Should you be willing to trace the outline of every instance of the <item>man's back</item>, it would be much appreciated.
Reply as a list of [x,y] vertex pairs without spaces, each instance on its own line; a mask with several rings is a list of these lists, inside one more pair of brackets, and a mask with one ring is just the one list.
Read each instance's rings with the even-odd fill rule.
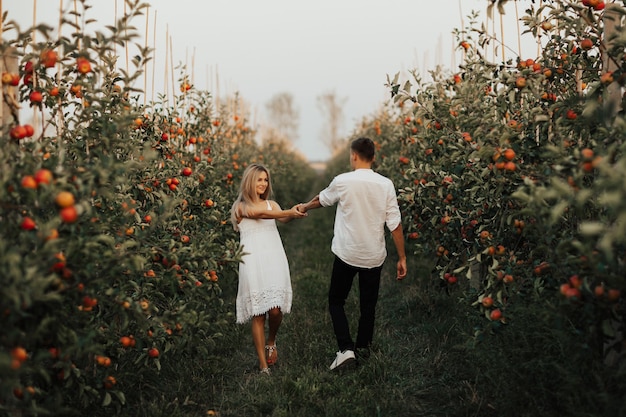
[[394,230],[400,222],[400,215],[393,183],[387,178],[369,169],[357,169],[353,171],[338,175],[325,190],[319,193],[321,206],[328,206],[337,203],[332,250],[341,260],[358,267],[370,268],[379,266],[383,263],[387,253],[385,245],[384,228],[386,223],[390,230]]

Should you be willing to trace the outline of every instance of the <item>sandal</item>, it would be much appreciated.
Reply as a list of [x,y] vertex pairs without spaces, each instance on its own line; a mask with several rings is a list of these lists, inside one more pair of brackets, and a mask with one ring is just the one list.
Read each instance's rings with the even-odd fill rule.
[[270,369],[266,367],[266,368],[261,369],[260,372],[263,375],[269,375],[267,376],[271,375],[271,373]]
[[267,345],[265,346],[266,352],[267,364],[271,366],[271,365],[275,365],[275,364],[277,360],[277,351],[275,343],[274,345]]

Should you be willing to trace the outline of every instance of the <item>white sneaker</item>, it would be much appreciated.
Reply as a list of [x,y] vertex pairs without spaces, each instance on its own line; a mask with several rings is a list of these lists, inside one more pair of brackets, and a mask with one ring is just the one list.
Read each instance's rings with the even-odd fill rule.
[[337,356],[330,366],[330,370],[334,370],[347,365],[354,363],[356,360],[354,351],[350,350],[346,350],[342,352],[341,351],[337,352]]

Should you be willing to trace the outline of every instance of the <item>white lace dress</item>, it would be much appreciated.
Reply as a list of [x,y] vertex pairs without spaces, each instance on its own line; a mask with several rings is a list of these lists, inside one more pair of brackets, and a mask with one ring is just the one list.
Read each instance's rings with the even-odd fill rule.
[[[280,307],[283,313],[290,313],[292,301],[292,291],[288,261],[286,256],[281,238],[279,234],[275,219],[255,219],[243,218],[239,224],[240,242],[243,247],[244,256],[239,266],[239,275],[238,292],[236,301],[237,323],[244,323],[254,316],[261,315],[275,307]],[[268,200],[268,210],[272,208]]]

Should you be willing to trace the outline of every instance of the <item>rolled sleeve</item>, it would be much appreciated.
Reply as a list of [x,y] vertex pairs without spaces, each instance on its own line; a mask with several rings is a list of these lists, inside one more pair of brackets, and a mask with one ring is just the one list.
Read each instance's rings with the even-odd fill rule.
[[336,203],[339,199],[339,195],[336,182],[337,181],[333,180],[328,187],[323,190],[319,192],[319,200],[320,204],[324,207],[328,207]]
[[401,214],[399,208],[396,194],[393,186],[391,190],[388,194],[387,198],[386,221],[385,221],[388,228],[391,231],[395,230],[401,223]]

